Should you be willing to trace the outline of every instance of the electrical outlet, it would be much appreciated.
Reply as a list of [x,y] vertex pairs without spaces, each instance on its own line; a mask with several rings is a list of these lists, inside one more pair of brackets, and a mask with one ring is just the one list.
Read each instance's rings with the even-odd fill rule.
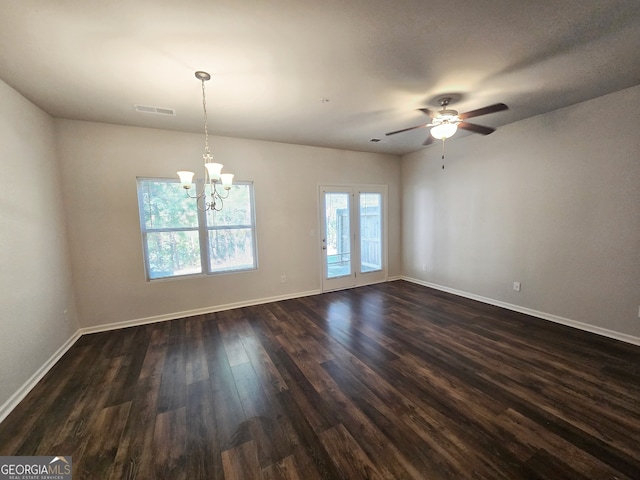
[[281,278],[281,283],[283,284],[287,283],[287,280],[286,275],[282,275]]
[[425,272],[427,271],[427,264],[423,264],[422,267],[422,271]]
[[521,289],[521,283],[519,282],[513,282],[513,290],[519,292]]

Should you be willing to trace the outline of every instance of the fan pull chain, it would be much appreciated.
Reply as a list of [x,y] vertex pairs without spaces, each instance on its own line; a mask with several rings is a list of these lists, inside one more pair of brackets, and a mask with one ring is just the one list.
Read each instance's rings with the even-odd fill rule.
[[442,154],[441,158],[443,162],[442,167],[443,170],[445,168],[444,164],[445,154],[445,139],[443,136],[442,141]]

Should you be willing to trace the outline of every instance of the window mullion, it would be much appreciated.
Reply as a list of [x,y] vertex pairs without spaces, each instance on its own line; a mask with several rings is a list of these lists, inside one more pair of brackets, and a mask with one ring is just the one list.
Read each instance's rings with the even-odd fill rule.
[[227,225],[211,226],[207,226],[207,229],[211,231],[218,230],[231,230],[248,229],[252,229],[252,225],[248,224],[244,225],[245,224],[239,224],[235,225]]
[[192,227],[170,228],[147,228],[141,227],[141,231],[146,234],[151,233],[158,233],[179,232],[183,232],[196,231],[200,229],[197,227]]
[[[200,248],[200,252],[202,272],[207,274],[211,273],[209,268],[210,264],[209,254],[210,250],[209,245],[209,237],[207,229],[207,211],[205,210],[198,209],[198,225]],[[197,191],[200,191],[203,186],[203,180],[198,180],[196,185],[197,187]],[[196,206],[198,201],[196,198]]]

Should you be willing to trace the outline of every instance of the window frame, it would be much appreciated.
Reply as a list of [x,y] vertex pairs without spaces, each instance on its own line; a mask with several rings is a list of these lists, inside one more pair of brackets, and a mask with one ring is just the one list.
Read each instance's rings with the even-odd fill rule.
[[[197,208],[198,199],[191,199],[197,214],[197,227],[155,228],[147,229],[146,222],[147,218],[145,212],[143,197],[144,189],[140,187],[147,181],[181,184],[179,179],[160,177],[136,177],[136,186],[139,218],[146,282],[166,281],[203,276],[213,276],[254,271],[258,269],[258,254],[256,233],[257,229],[256,224],[255,199],[254,183],[250,181],[234,181],[234,185],[247,185],[249,193],[250,219],[250,224],[212,225],[207,224],[208,212]],[[157,233],[180,232],[180,231],[197,232],[198,236],[201,271],[196,273],[190,273],[152,278],[150,274],[150,268],[148,242],[148,233]],[[210,268],[211,264],[209,238],[209,232],[214,231],[238,230],[241,229],[250,229],[253,263],[252,267],[227,269],[219,271],[214,271]],[[199,179],[194,181],[195,186],[194,190],[201,191],[204,181]]]

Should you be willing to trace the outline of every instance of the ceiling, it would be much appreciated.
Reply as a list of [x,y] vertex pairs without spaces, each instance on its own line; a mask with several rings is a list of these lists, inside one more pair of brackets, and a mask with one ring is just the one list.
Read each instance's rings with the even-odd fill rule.
[[[0,78],[53,117],[194,132],[202,131],[201,87],[193,72],[203,69],[213,76],[206,86],[210,134],[400,155],[419,150],[428,133],[424,128],[386,138],[384,133],[428,122],[428,118],[416,108],[437,108],[437,98],[452,92],[459,100],[450,107],[463,112],[503,101],[511,109],[474,119],[474,123],[497,127],[640,83],[640,2],[636,0],[479,0],[178,0],[0,0]],[[176,109],[175,117],[135,112],[134,103]]]

